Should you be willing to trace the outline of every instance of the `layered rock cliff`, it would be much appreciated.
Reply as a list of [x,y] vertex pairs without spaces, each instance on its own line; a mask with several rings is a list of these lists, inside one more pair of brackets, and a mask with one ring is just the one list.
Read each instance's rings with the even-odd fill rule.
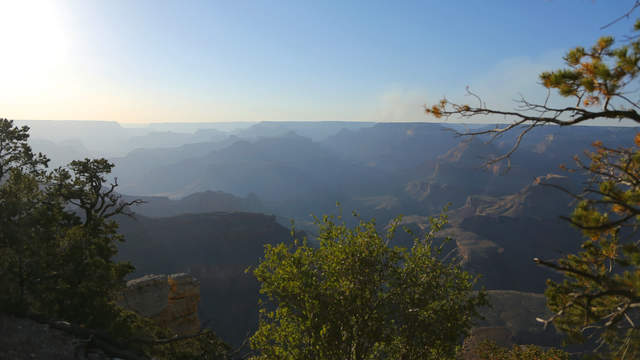
[[244,270],[251,266],[256,266],[264,255],[264,246],[268,244],[274,245],[292,240],[290,230],[280,225],[274,216],[251,213],[211,213],[209,214],[190,214],[165,218],[148,218],[140,215],[134,219],[127,217],[119,218],[120,230],[128,241],[119,244],[118,260],[131,262],[136,268],[135,276],[150,274],[187,272],[199,279],[201,300],[199,306],[200,321],[209,323],[212,331],[236,348],[242,344],[248,333],[253,333],[258,327],[258,317],[259,284],[253,274]]
[[180,273],[171,275],[147,275],[127,282],[127,287],[123,292],[119,302],[121,306],[153,320],[159,325],[167,328],[179,335],[189,335],[198,333],[200,329],[200,321],[198,315],[198,304],[200,300],[200,286],[199,281],[189,274]]

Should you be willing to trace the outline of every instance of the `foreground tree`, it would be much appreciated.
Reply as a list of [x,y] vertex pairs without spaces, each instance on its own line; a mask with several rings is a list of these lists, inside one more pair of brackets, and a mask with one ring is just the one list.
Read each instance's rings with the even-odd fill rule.
[[501,347],[492,342],[484,342],[464,357],[465,360],[550,360],[569,360],[571,355],[561,350],[550,348],[552,349],[547,349],[532,345],[527,345],[523,346],[515,345],[510,348]]
[[113,299],[116,293],[124,284],[124,277],[132,271],[132,265],[115,262],[113,258],[117,252],[116,243],[123,239],[117,232],[117,224],[108,217],[124,212],[129,203],[121,203],[114,191],[116,184],[104,191],[105,177],[113,167],[105,159],[77,161],[72,162],[68,168],[60,168],[53,172],[46,172],[47,158],[41,154],[34,154],[28,144],[28,128],[16,128],[11,121],[0,119],[0,135],[2,139],[0,152],[3,180],[0,184],[0,244],[1,266],[0,279],[6,290],[1,297],[7,308],[22,312],[36,313],[105,329],[119,315]]
[[64,214],[64,203],[60,198],[49,194],[43,185],[47,183],[46,167],[49,160],[43,155],[33,153],[27,142],[28,138],[28,127],[15,127],[12,121],[0,118],[0,284],[5,291],[0,292],[0,301],[5,309],[16,311],[28,310],[31,296],[38,293],[37,283],[44,280],[42,275],[47,267],[47,262],[43,261],[47,254],[54,258],[55,239],[61,235],[61,229],[70,224],[70,218]]
[[[543,86],[547,89],[547,97],[543,104],[532,103],[522,97],[518,102],[518,108],[512,111],[491,108],[476,94],[467,89],[468,94],[478,101],[474,104],[458,104],[445,99],[425,109],[426,113],[440,119],[467,119],[477,117],[484,119],[498,119],[507,121],[507,125],[499,125],[494,128],[475,132],[464,133],[460,135],[490,135],[493,140],[513,131],[520,132],[511,148],[507,153],[488,161],[493,162],[505,160],[517,149],[524,136],[534,128],[546,125],[571,126],[599,119],[606,119],[619,121],[626,120],[640,124],[640,106],[637,99],[630,98],[633,88],[640,72],[640,38],[635,34],[630,37],[631,41],[616,48],[613,36],[602,37],[589,49],[577,47],[569,51],[564,58],[567,68],[542,73],[539,77]],[[551,106],[551,90],[556,90],[560,96],[575,101],[575,105],[567,106]],[[640,19],[635,23],[634,32],[640,31]],[[637,0],[632,10],[640,6]]]
[[446,222],[445,216],[432,220],[430,234],[424,239],[416,239],[411,249],[387,246],[397,226],[392,226],[386,239],[377,232],[374,222],[362,222],[352,229],[326,216],[320,223],[319,248],[310,247],[305,241],[266,247],[265,258],[253,272],[261,284],[261,293],[267,296],[269,304],[262,304],[259,328],[251,339],[251,346],[259,353],[254,359],[433,359],[451,358],[455,355],[461,340],[470,328],[478,306],[486,304],[485,293],[472,291],[475,280],[456,263],[441,260],[442,245],[435,245],[434,235]]
[[113,258],[117,252],[116,243],[123,239],[117,232],[117,224],[108,217],[126,212],[126,208],[134,203],[122,203],[114,192],[117,182],[105,191],[106,177],[113,167],[105,159],[74,161],[66,168],[46,171],[48,160],[45,155],[33,153],[28,144],[28,127],[15,127],[12,121],[0,119],[0,277],[4,290],[0,298],[7,309],[25,313],[36,313],[54,318],[61,318],[88,326],[105,329],[118,317],[118,311],[113,301],[116,292],[124,285],[124,277],[132,271],[132,265],[115,262]]
[[590,174],[590,184],[581,194],[572,194],[580,201],[568,220],[583,231],[587,239],[582,245],[582,251],[565,257],[556,262],[534,259],[538,263],[562,272],[567,276],[563,283],[549,281],[546,293],[549,307],[556,313],[551,319],[539,319],[546,324],[552,322],[576,341],[596,340],[602,357],[609,357],[617,359],[634,359],[640,357],[640,245],[636,239],[640,216],[640,133],[634,147],[611,149],[598,142],[594,143],[595,151],[587,154],[587,164],[577,157],[577,168]]
[[[71,162],[67,167],[48,172],[46,156],[33,153],[28,143],[28,127],[16,127],[11,120],[0,119],[0,289],[0,311],[33,318],[86,339],[115,357],[127,359],[226,359],[229,348],[210,331],[182,339],[133,313],[119,308],[115,301],[119,291],[125,284],[125,276],[133,272],[133,266],[127,263],[114,261],[118,242],[123,240],[113,216],[130,214],[128,208],[140,201],[122,202],[116,191],[117,181],[110,183],[106,180],[114,165],[103,159],[88,159]],[[62,324],[54,320],[66,320]]]
[[[583,243],[581,252],[569,255],[557,261],[534,259],[537,263],[564,273],[565,281],[561,283],[549,282],[546,293],[549,307],[556,313],[549,319],[538,319],[546,325],[553,323],[577,341],[596,341],[597,357],[619,359],[634,359],[640,357],[640,247],[634,232],[640,222],[640,138],[636,136],[636,146],[625,148],[608,148],[598,141],[594,142],[595,151],[586,154],[586,158],[575,157],[577,168],[569,171],[583,171],[590,181],[584,191],[573,195],[579,203],[568,221],[584,231],[587,240]],[[640,124],[640,103],[632,97],[640,69],[640,19],[635,23],[634,31],[625,44],[616,47],[612,37],[602,37],[589,49],[578,47],[569,51],[565,57],[566,68],[540,74],[540,81],[549,91],[546,101],[541,104],[532,103],[523,98],[519,102],[519,108],[511,111],[490,108],[475,94],[468,92],[479,102],[476,106],[452,103],[445,99],[425,110],[438,118],[463,118],[495,116],[510,120],[508,124],[491,129],[463,134],[468,135],[488,135],[493,139],[514,131],[519,133],[512,148],[501,156],[489,160],[490,163],[509,159],[527,133],[536,127],[546,125],[570,126],[597,119],[624,120]],[[551,90],[556,90],[563,97],[575,100],[575,105],[554,107],[550,103]],[[630,11],[621,18],[629,17],[633,10],[640,7],[640,1],[636,1]]]

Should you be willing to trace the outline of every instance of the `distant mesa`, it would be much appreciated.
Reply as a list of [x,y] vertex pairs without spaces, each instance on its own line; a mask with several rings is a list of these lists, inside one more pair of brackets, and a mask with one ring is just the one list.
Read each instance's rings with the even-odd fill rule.
[[125,196],[125,200],[142,199],[145,203],[135,207],[134,210],[136,214],[149,217],[167,217],[185,214],[224,212],[264,212],[265,209],[260,199],[254,194],[250,194],[245,197],[240,197],[220,191],[206,191],[192,194],[180,199],[171,199],[167,197],[159,196]]

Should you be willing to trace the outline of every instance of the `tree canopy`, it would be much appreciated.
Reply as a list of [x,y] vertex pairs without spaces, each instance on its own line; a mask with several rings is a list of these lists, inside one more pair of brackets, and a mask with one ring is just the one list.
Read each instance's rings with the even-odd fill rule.
[[168,338],[175,335],[132,312],[120,308],[116,303],[117,294],[125,285],[125,277],[135,269],[130,263],[114,261],[117,250],[117,243],[124,240],[113,217],[117,215],[130,215],[129,206],[141,203],[137,200],[124,202],[116,191],[117,179],[109,184],[108,177],[114,165],[104,159],[88,159],[72,161],[68,166],[52,170],[47,170],[48,160],[45,155],[33,152],[28,143],[28,127],[17,127],[9,120],[0,118],[0,289],[0,310],[22,316],[28,316],[45,321],[64,320],[66,325],[58,328],[80,332],[103,341],[107,339],[115,344],[126,348],[116,356],[131,359],[145,359],[151,356],[160,359],[224,359],[229,349],[211,331],[204,331],[196,337],[177,341]]
[[45,155],[33,153],[28,143],[28,127],[15,127],[12,121],[0,118],[0,164],[2,179],[0,183],[0,251],[2,258],[0,280],[7,291],[0,297],[7,307],[24,312],[32,312],[76,322],[89,326],[104,328],[117,316],[113,296],[124,284],[124,277],[134,269],[130,264],[114,262],[113,258],[117,251],[116,242],[123,239],[117,232],[117,224],[107,217],[103,209],[114,209],[113,214],[121,213],[128,204],[120,203],[119,196],[113,194],[116,184],[104,191],[105,177],[113,167],[105,159],[73,161],[68,168],[61,168],[51,171],[46,170],[48,161]]
[[473,360],[558,360],[570,360],[570,355],[564,351],[552,348],[547,348],[547,349],[532,345],[515,345],[510,348],[504,348],[490,342],[483,342],[470,352],[464,359]]
[[[546,293],[548,305],[555,315],[548,319],[538,319],[546,325],[552,323],[565,332],[574,340],[596,342],[595,355],[602,358],[633,359],[640,357],[640,250],[635,231],[640,223],[640,134],[632,145],[620,148],[610,148],[593,138],[594,151],[575,157],[576,167],[563,169],[573,172],[582,172],[589,181],[581,193],[568,192],[576,199],[577,205],[573,213],[565,219],[584,232],[586,238],[579,253],[567,255],[557,260],[533,259],[537,263],[563,273],[566,277],[563,282],[549,281]],[[549,91],[543,104],[532,103],[521,97],[517,109],[511,111],[488,107],[477,94],[469,92],[478,102],[476,106],[454,103],[445,99],[425,109],[427,113],[437,118],[499,116],[511,122],[491,129],[467,133],[466,135],[489,135],[494,139],[512,131],[519,132],[512,148],[501,156],[491,159],[490,163],[509,159],[527,133],[536,127],[546,125],[570,126],[597,119],[622,120],[640,124],[640,101],[633,97],[640,68],[640,18],[635,23],[632,34],[619,46],[610,35],[602,37],[591,48],[577,47],[568,51],[564,58],[566,68],[541,73],[539,77],[542,85]],[[576,105],[553,107],[551,95],[553,89],[562,97],[574,100]],[[640,4],[637,0],[630,12],[620,19],[628,17]]]
[[[547,97],[543,103],[534,103],[521,96],[515,110],[496,109],[487,105],[480,96],[467,89],[467,93],[477,100],[476,104],[461,104],[450,101],[444,98],[435,104],[425,107],[425,112],[439,119],[444,118],[470,119],[475,117],[493,119],[498,118],[507,123],[491,129],[468,133],[465,135],[491,135],[494,139],[512,131],[520,132],[512,148],[503,155],[491,160],[493,162],[507,159],[516,150],[524,136],[535,127],[550,125],[569,126],[585,123],[596,119],[623,120],[640,123],[640,109],[639,100],[632,97],[640,70],[640,18],[633,27],[634,32],[623,44],[617,45],[612,36],[603,36],[590,48],[579,46],[568,51],[564,57],[566,67],[558,70],[542,72],[539,76],[542,86],[547,89]],[[572,99],[576,104],[567,106],[553,106],[552,89],[562,98]],[[634,9],[640,5],[636,2]]]
[[379,234],[373,221],[362,222],[353,228],[334,222],[334,218],[325,216],[320,222],[319,248],[309,246],[305,240],[289,245],[266,246],[264,260],[252,271],[261,283],[261,292],[269,300],[262,304],[259,328],[251,339],[251,346],[259,353],[253,359],[430,359],[453,358],[461,341],[471,326],[477,307],[486,303],[484,292],[472,291],[475,279],[456,262],[443,260],[442,247],[435,242],[434,235],[446,222],[446,217],[432,218],[430,234],[426,238],[416,239],[411,249],[388,246],[397,225],[392,225],[386,237]]

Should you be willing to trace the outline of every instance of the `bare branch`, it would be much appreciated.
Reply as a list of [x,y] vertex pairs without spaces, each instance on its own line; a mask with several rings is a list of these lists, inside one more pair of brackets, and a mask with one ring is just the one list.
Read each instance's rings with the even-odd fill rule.
[[640,1],[636,0],[634,4],[631,9],[624,14],[605,25],[600,27],[600,30],[603,30],[615,24],[624,19],[629,19],[630,15],[634,12],[636,8],[640,7]]

